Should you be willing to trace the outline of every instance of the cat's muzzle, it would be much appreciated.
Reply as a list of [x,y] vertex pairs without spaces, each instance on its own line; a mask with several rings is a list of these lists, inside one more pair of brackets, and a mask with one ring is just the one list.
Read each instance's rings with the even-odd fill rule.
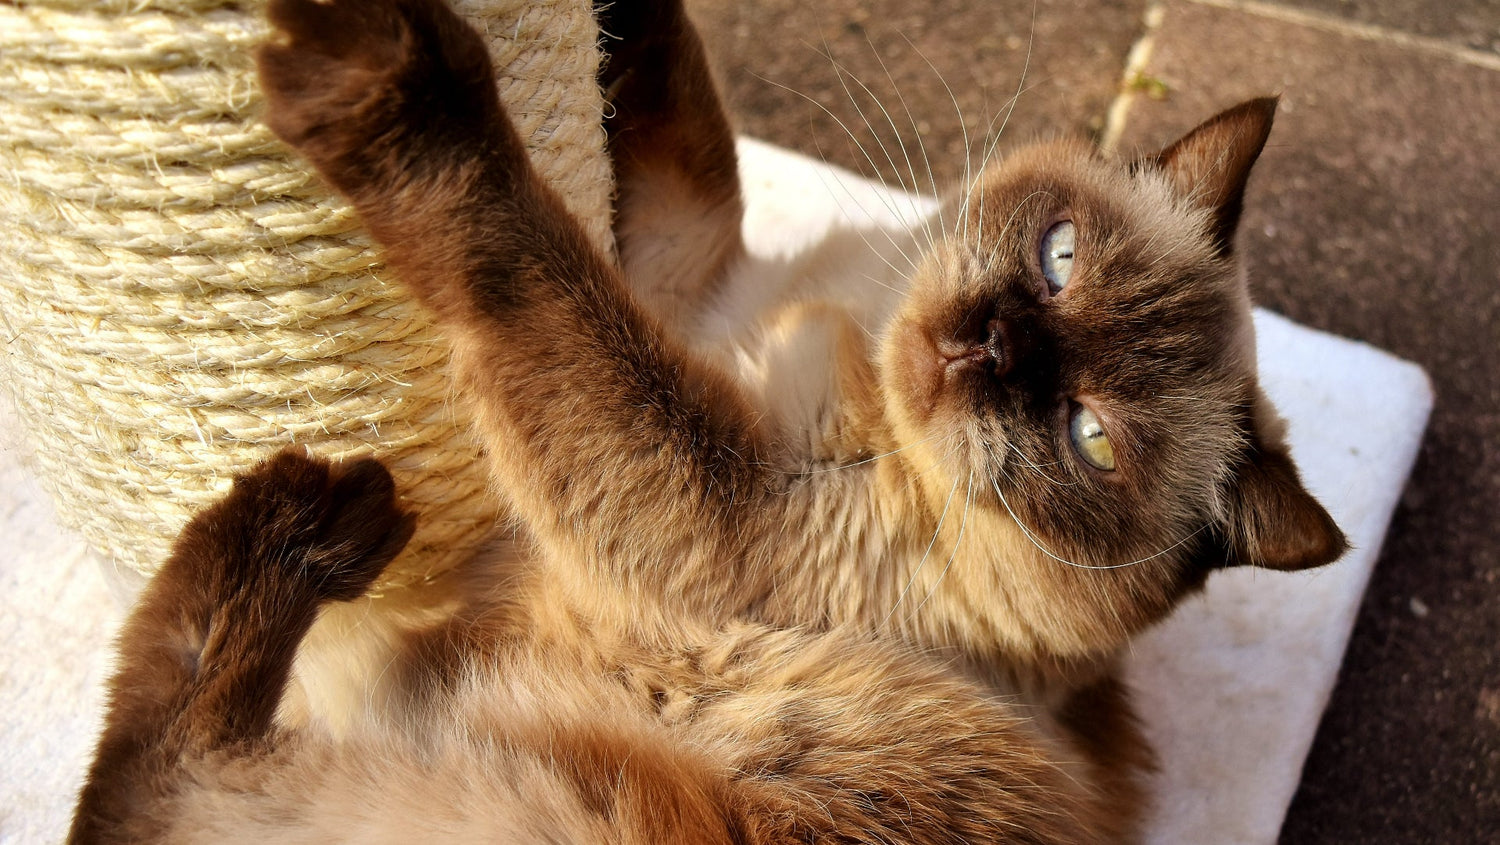
[[1017,339],[1023,335],[1010,321],[997,316],[990,316],[980,313],[967,319],[951,340],[938,342],[938,350],[945,360],[945,367],[951,373],[959,369],[982,368],[994,379],[1004,379],[1014,369],[1017,359]]

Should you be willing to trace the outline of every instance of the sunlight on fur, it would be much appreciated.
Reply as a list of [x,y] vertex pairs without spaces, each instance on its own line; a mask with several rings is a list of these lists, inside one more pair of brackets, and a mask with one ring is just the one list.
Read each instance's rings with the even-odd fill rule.
[[[1298,479],[1277,416],[1257,383],[1248,295],[1233,247],[1246,179],[1270,132],[1275,100],[1251,100],[1214,116],[1153,157],[1118,162],[1075,140],[1000,150],[1004,118],[981,146],[972,177],[910,228],[841,228],[792,258],[750,259],[744,248],[734,144],[695,31],[674,1],[622,0],[598,9],[612,46],[599,81],[612,96],[605,128],[617,180],[618,261],[600,254],[534,172],[495,92],[481,41],[438,0],[272,0],[269,15],[281,34],[259,54],[269,125],[356,207],[392,266],[453,339],[460,392],[476,409],[492,475],[516,526],[489,551],[411,597],[356,601],[413,530],[389,477],[373,460],[334,465],[291,451],[245,473],[229,497],[192,522],[125,629],[105,734],[75,819],[74,841],[539,840],[569,842],[1122,842],[1137,836],[1151,758],[1117,671],[1121,650],[1223,566],[1306,569],[1338,558],[1344,537]],[[918,188],[926,162],[880,147]],[[1067,273],[1042,270],[1042,244],[1065,256]]]

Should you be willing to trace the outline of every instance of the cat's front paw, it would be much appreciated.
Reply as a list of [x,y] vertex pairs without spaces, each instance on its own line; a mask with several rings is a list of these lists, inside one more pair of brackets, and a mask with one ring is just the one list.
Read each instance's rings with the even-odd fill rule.
[[360,597],[408,542],[414,528],[414,517],[400,510],[392,477],[378,461],[368,458],[334,464],[289,448],[236,478],[229,496],[196,517],[184,530],[177,553],[189,557],[200,576],[218,582],[210,588],[223,598],[245,594],[292,602],[348,601]]
[[[339,190],[357,201],[363,197],[378,201],[380,192],[398,188],[426,164],[449,162],[454,151],[481,145],[485,127],[499,112],[490,60],[482,39],[440,0],[271,0],[267,12],[276,34],[258,53],[259,74],[267,105],[265,119],[275,133],[305,157]],[[433,160],[430,153],[449,153]]]

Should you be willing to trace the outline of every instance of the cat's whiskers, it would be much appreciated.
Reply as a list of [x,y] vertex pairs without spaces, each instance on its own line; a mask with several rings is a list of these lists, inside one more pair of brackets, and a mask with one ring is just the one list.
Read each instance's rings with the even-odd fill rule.
[[1028,45],[1027,68],[1023,68],[1022,79],[1022,85],[1018,85],[1018,89],[1002,106],[1006,111],[999,130],[995,129],[995,120],[999,118],[998,109],[996,115],[992,116],[986,128],[984,147],[985,151],[981,159],[980,172],[989,165],[990,159],[997,150],[1011,115],[1021,96],[1035,88],[1038,83],[1028,86],[1024,86],[1024,78],[1029,70],[1030,45]]
[[[912,128],[919,145],[919,151],[927,173],[932,198],[936,203],[936,214],[939,225],[939,231],[947,235],[947,226],[940,197],[940,193],[922,132],[911,110],[890,70],[866,32],[866,41],[885,74],[903,109]],[[935,238],[931,229],[931,214],[923,216],[923,225],[927,235],[929,249],[936,247]],[[909,153],[903,143],[902,150],[910,165]],[[917,176],[913,173],[913,193],[916,193]]]
[[[970,165],[971,142],[960,104],[951,87],[944,76],[934,63],[916,45],[909,37],[901,32],[901,36],[912,50],[925,62],[945,89],[955,110],[958,119],[965,155],[963,184],[969,184],[972,179],[972,171]],[[963,221],[962,214],[955,219],[955,225]],[[957,229],[951,234],[958,235]]]
[[[869,165],[873,174],[867,174],[860,170],[861,177],[878,179],[879,168],[871,155],[852,130],[832,111],[814,98],[791,87],[755,73],[756,78],[801,98],[820,109],[839,126]],[[905,212],[894,204],[893,196],[885,192],[875,192],[893,219],[905,220]],[[850,201],[871,221],[877,220],[847,186],[836,176],[837,170],[832,170],[836,180]],[[910,266],[915,267],[916,263],[885,226],[877,226]],[[819,144],[815,144],[821,159],[827,164],[828,157]],[[855,227],[858,232],[865,227]]]
[[827,467],[821,467],[804,470],[801,474],[808,475],[839,471],[849,469],[877,461],[900,453],[906,450],[919,446],[937,439],[941,435],[936,434],[913,442],[890,451],[848,463]]
[[[935,245],[934,238],[930,225],[931,214],[920,213],[918,205],[919,191],[919,180],[905,144],[900,142],[900,132],[890,114],[877,95],[851,71],[838,62],[832,55],[825,42],[826,56],[834,68],[842,87],[854,108],[881,149],[896,176],[898,185],[907,195],[912,212],[917,216],[926,236],[929,249]],[[846,76],[864,92],[881,112],[892,131],[904,159],[911,178],[911,184],[907,185],[896,162],[845,81]]]
[[[880,342],[880,337],[871,330],[857,315],[850,314],[850,321],[856,325],[869,341],[878,346]],[[870,276],[866,272],[859,275],[874,283],[891,291],[899,293],[894,287]]]
[[955,540],[953,549],[946,563],[924,598],[908,616],[907,623],[914,621],[920,611],[936,592],[950,568],[960,549],[964,538],[968,517],[973,503],[974,475],[972,469],[968,477],[965,503],[958,535]]
[[[908,278],[917,264],[901,245],[887,226],[876,223],[870,226],[851,226],[850,230],[854,232],[876,256],[900,278]],[[875,221],[874,215],[862,204],[848,185],[838,174],[837,170],[832,169],[818,173],[819,179],[827,188],[829,178],[833,178],[835,183],[844,193],[846,198],[865,215],[868,220]],[[908,265],[908,269],[904,271],[894,265],[881,249],[877,248],[864,234],[871,229],[880,232]],[[882,202],[893,215],[899,216],[899,211],[887,201]],[[819,153],[826,162],[826,157],[819,146]]]
[[[899,139],[899,133],[884,106],[868,87],[833,57],[825,41],[825,57],[831,64],[842,89],[869,134],[885,157],[889,170],[895,177],[897,186],[908,199],[910,209],[914,214],[918,211],[915,199],[916,189],[916,178],[912,169],[912,184],[908,186],[899,166],[877,130],[849,86],[846,77],[859,86],[881,111]],[[871,165],[875,172],[869,176],[879,182],[886,183],[878,166],[872,160]],[[900,148],[905,156],[904,144]],[[910,169],[910,160],[907,156],[907,164]]]
[[1212,522],[1208,521],[1176,542],[1151,555],[1124,563],[1107,565],[1099,565],[1081,564],[1061,557],[1047,549],[1019,517],[1009,503],[996,481],[992,477],[991,484],[1004,507],[1023,534],[1037,550],[1053,560],[1076,568],[1092,570],[1109,570],[1130,567],[1156,559],[1182,546],[1211,526]]
[[[1006,113],[999,129],[990,138],[990,132],[994,122],[993,115],[985,134],[987,140],[977,173],[982,173],[988,165],[990,158],[1000,141],[1022,93],[1026,90],[1025,85],[1033,50],[1036,25],[1037,2],[1034,0],[1026,54],[1016,90],[1006,107]],[[976,184],[969,163],[972,151],[965,138],[965,194],[960,213],[961,219],[966,219]],[[982,224],[984,196],[981,191],[980,200],[979,219]]]
[[[991,131],[995,133],[992,139],[985,143],[985,151],[983,155],[977,172],[982,173],[989,165],[990,158],[997,149],[1010,115],[1021,94],[1032,89],[1028,87],[1020,90],[1008,100],[1006,107],[1008,110],[999,130],[994,130],[994,124],[998,114],[992,117],[986,128],[985,138],[990,138]],[[978,180],[968,183],[965,191],[964,200],[961,206],[963,213],[967,215]],[[984,194],[980,191],[979,196],[980,213],[978,220],[983,221]]]
[[[889,291],[898,295],[904,295],[904,291],[890,284],[867,273],[863,273],[858,274],[863,278]],[[877,338],[870,330],[861,323],[860,328],[872,339]]]
[[[999,235],[995,239],[984,264],[984,271],[987,276],[992,272],[1000,250],[1005,244],[1009,228],[1014,222],[1024,206],[1034,198],[1041,196],[1056,197],[1049,191],[1040,189],[1030,193],[1019,201],[1004,225]],[[982,219],[983,207],[981,202],[980,214]]]
[[1017,89],[1001,107],[1006,110],[999,129],[995,129],[995,121],[1000,118],[998,112],[991,117],[983,137],[983,152],[978,172],[982,172],[989,164],[992,157],[997,151],[1005,129],[1021,96],[1036,87],[1037,83],[1027,86],[1024,81],[1028,74],[1032,46],[1028,43],[1027,54]]
[[[912,588],[940,535],[958,485],[959,480],[956,475],[932,536],[922,556],[917,565],[912,571],[906,583],[881,624],[882,629],[886,628],[888,624]],[[956,441],[943,460],[945,460],[957,452],[959,445]]]
[[[912,133],[916,138],[916,148],[921,155],[923,167],[927,167],[927,182],[932,190],[932,199],[938,214],[938,231],[948,234],[948,223],[945,219],[941,201],[941,192],[938,188],[938,177],[933,171],[933,161],[927,150],[927,141],[922,138],[922,130],[912,113],[912,108],[906,104],[906,97],[892,76],[891,71],[870,40],[870,36],[866,32],[864,38],[880,67],[889,83],[906,116],[906,120],[912,125]],[[927,246],[935,249],[936,241],[932,231],[932,215],[928,215],[923,221],[927,228]],[[906,153],[903,145],[901,152]]]
[[1189,402],[1199,404],[1216,404],[1228,408],[1247,408],[1251,407],[1250,403],[1242,401],[1237,401],[1212,397],[1184,395],[1157,394],[1153,398],[1172,401]]
[[[909,278],[916,265],[899,243],[889,229],[882,225],[873,226],[851,226],[849,230],[859,237],[872,254],[879,259],[899,278]],[[832,178],[837,186],[842,189],[847,199],[863,212],[867,218],[874,221],[874,216],[863,205],[834,168],[819,172],[818,177],[825,187],[829,187],[828,179]],[[865,233],[872,228],[881,233],[899,254],[908,266],[906,270],[897,267],[882,250],[872,243]],[[899,296],[903,292],[886,283],[880,282],[867,274],[862,274]],[[887,207],[893,215],[898,213],[895,208],[887,203]],[[826,157],[819,147],[819,152],[826,162]]]
[[[1027,457],[1015,443],[1008,438],[987,438],[982,446],[992,462],[1005,472],[1004,462],[998,459],[993,453],[991,447],[993,440],[998,439],[1003,440],[1007,449],[1014,453],[1024,464],[1045,480],[1055,486],[1062,487],[1074,486],[1078,484],[1078,480],[1070,481],[1062,481],[1054,478],[1044,471],[1043,467],[1059,466],[1064,462],[1059,460],[1040,465]],[[1009,479],[1009,473],[1005,473]]]
[[[922,60],[938,79],[948,96],[948,100],[953,106],[953,112],[959,121],[959,133],[963,141],[963,184],[968,185],[972,178],[971,161],[972,142],[969,138],[969,127],[963,118],[963,107],[959,103],[959,96],[953,94],[953,86],[948,85],[948,80],[931,59],[904,33],[897,33],[910,49]],[[933,198],[938,201],[938,221],[945,236],[957,236],[962,216],[954,217],[954,228],[950,231],[942,213],[942,198],[938,194],[938,180],[933,179]],[[927,150],[925,145],[922,149],[922,158],[927,158]],[[927,162],[927,170],[932,174],[932,162]],[[915,136],[921,142],[921,132],[917,131]],[[880,66],[885,66],[885,62],[880,62]],[[890,75],[888,70],[885,75]]]

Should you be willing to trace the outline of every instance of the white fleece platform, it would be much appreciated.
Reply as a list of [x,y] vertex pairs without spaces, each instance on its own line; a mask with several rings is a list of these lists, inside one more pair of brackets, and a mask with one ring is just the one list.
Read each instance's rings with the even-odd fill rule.
[[[1163,762],[1149,841],[1166,845],[1209,843],[1273,844],[1334,681],[1365,585],[1417,449],[1433,399],[1423,371],[1373,348],[1306,329],[1269,313],[1257,313],[1261,374],[1267,390],[1290,421],[1293,450],[1307,482],[1347,532],[1356,548],[1340,564],[1298,576],[1239,569],[1214,575],[1206,592],[1140,641],[1132,656],[1131,677],[1146,724]],[[52,508],[21,464],[20,441],[10,409],[0,400],[0,629],[0,843],[49,843],[62,839],[100,718],[110,639],[124,613],[125,589],[111,585],[110,568],[87,553],[79,540],[58,528]],[[887,192],[850,174],[748,140],[740,145],[748,204],[746,230],[752,251],[782,255],[810,242],[841,216],[862,224],[921,207],[925,201]]]

